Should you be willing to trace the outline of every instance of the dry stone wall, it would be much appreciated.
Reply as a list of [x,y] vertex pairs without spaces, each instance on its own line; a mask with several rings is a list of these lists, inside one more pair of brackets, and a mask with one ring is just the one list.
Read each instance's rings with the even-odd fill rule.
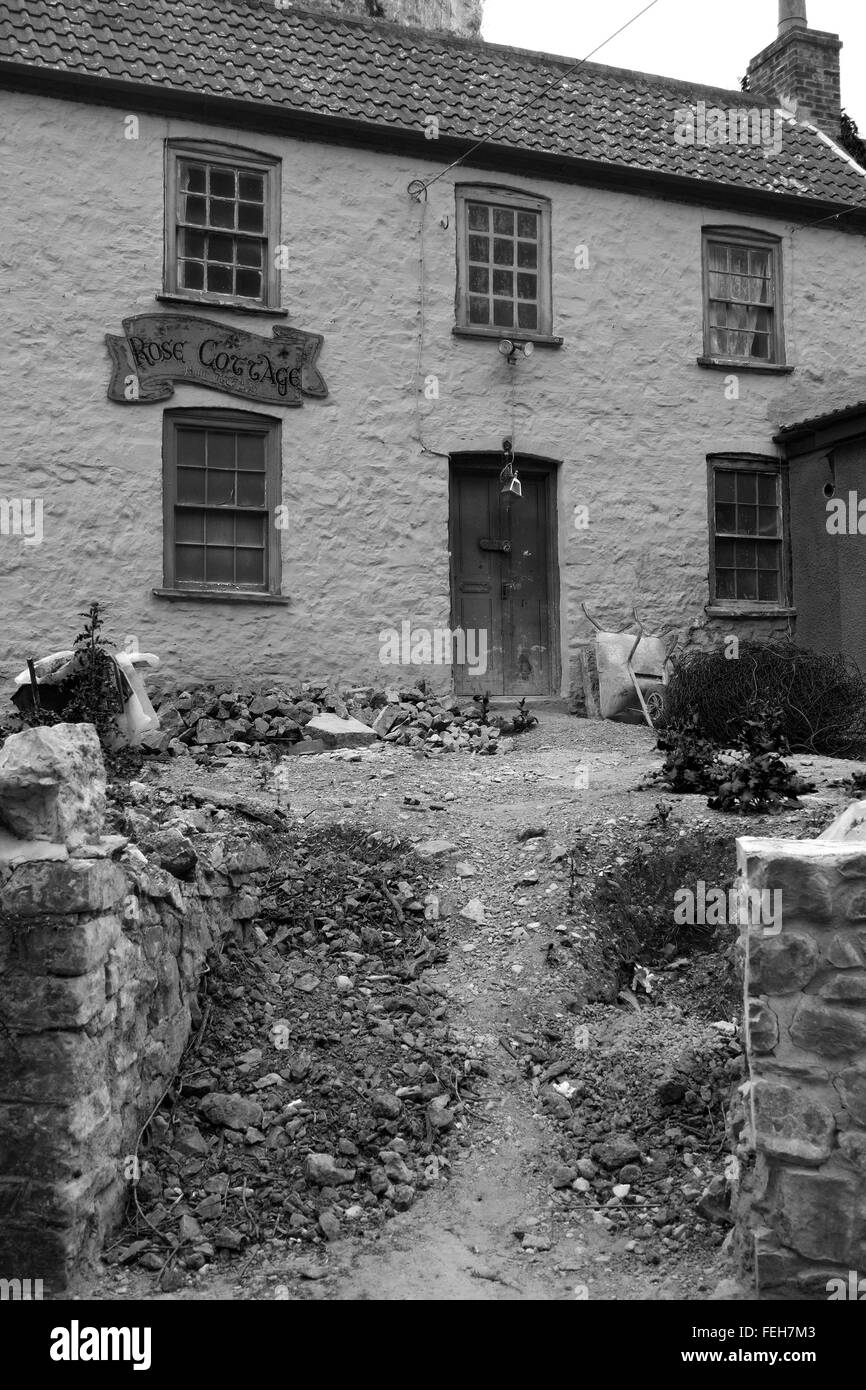
[[[94,785],[78,788],[89,819],[89,841],[81,844],[72,810],[76,788],[58,785],[55,797],[43,786],[42,799],[49,808],[62,799],[71,843],[19,839],[0,830],[0,1278],[42,1278],[46,1292],[62,1292],[80,1261],[98,1250],[105,1235],[122,1217],[139,1131],[176,1072],[193,1024],[200,1019],[197,991],[207,955],[226,933],[249,933],[259,905],[256,878],[269,862],[261,846],[242,836],[204,835],[197,848],[175,832],[163,834],[160,851],[147,856],[123,837],[93,834]],[[53,749],[55,773],[60,779],[66,753],[70,769],[100,756],[92,727],[61,725],[12,736],[0,754],[0,820],[11,803],[3,778],[4,761],[22,770],[30,753]],[[12,799],[18,814],[23,796],[19,778]],[[94,798],[104,797],[104,775]]]
[[749,1075],[733,1125],[739,1133],[739,1171],[734,1190],[735,1248],[740,1267],[761,1297],[820,1299],[849,1284],[850,1272],[866,1273],[866,843],[833,838],[839,831],[833,827],[813,843],[745,838],[738,841],[740,871],[748,888],[781,892],[781,922],[741,926],[745,976],[745,1007]]

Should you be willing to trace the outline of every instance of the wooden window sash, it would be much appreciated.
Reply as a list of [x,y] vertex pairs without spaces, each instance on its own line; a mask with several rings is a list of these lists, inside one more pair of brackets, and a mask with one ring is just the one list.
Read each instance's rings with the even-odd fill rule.
[[[768,612],[784,609],[789,605],[790,589],[790,534],[786,477],[780,461],[760,456],[734,456],[715,455],[708,458],[708,513],[710,606],[731,609],[764,609]],[[747,535],[741,532],[723,532],[716,529],[716,479],[719,472],[730,472],[758,477],[773,476],[775,483],[778,534],[774,536]],[[777,581],[777,596],[773,599],[728,597],[718,594],[718,576],[720,570],[734,573],[737,588],[737,575],[748,573],[774,573]],[[738,565],[722,565],[718,564],[717,545],[719,540],[773,546],[777,548],[777,562],[773,570],[762,571],[756,560],[755,568]],[[719,505],[740,505],[735,489],[735,501]],[[769,506],[758,501],[755,506]]]
[[[281,161],[277,158],[241,147],[212,142],[173,139],[166,141],[164,257],[163,289],[165,294],[180,297],[204,304],[279,309],[281,305],[280,273],[276,265],[275,249],[280,242],[281,204]],[[264,182],[263,215],[263,233],[245,232],[239,229],[187,223],[180,216],[180,162],[223,167],[241,174],[262,175]],[[180,254],[179,229],[262,241],[262,295],[257,297],[186,288],[180,285],[179,266]]]
[[[281,493],[280,421],[252,413],[195,408],[164,412],[163,424],[164,582],[165,589],[204,593],[281,594],[281,558],[280,535],[273,521]],[[179,438],[184,428],[195,428],[213,432],[254,434],[263,438],[265,470],[214,469],[213,472],[254,474],[265,479],[265,500],[263,506],[243,504],[209,504],[205,502],[179,502],[177,494],[179,463]],[[264,546],[238,545],[236,526],[232,533],[233,568],[236,575],[238,549],[253,549],[264,555],[264,585],[246,581],[177,580],[176,548],[186,544],[208,551],[206,521],[203,542],[178,542],[175,515],[183,511],[219,516],[257,516],[265,521]]]
[[[551,200],[502,187],[482,185],[457,185],[456,193],[457,282],[456,291],[456,319],[458,327],[480,335],[498,338],[513,337],[519,340],[552,336]],[[485,267],[491,275],[487,297],[490,307],[491,321],[485,324],[474,321],[470,318],[469,297],[486,297],[469,290],[469,236],[474,234],[487,235],[490,241],[490,258]],[[517,218],[520,212],[531,212],[537,214],[537,265],[533,268],[517,265],[517,242],[534,240],[519,236]],[[493,300],[509,298],[493,291],[493,270],[508,270],[514,277],[514,293],[511,298],[513,323],[509,326],[493,323]],[[487,233],[469,228],[468,206],[473,203],[486,205],[490,211]],[[534,274],[537,279],[537,296],[535,300],[519,299],[517,292],[517,274]],[[510,266],[495,263],[493,242],[496,237],[502,240],[510,239],[514,247],[514,259]],[[497,209],[514,212],[514,233],[495,233],[493,213]],[[536,328],[523,328],[517,321],[517,306],[521,303],[537,306]],[[470,263],[481,267],[482,262]]]
[[[728,228],[703,228],[702,240],[704,354],[707,359],[735,365],[785,366],[785,356],[782,320],[782,240],[769,233],[732,227]],[[764,278],[755,276],[751,270],[751,254],[748,263],[750,267],[745,276],[727,269],[723,272],[710,264],[711,247],[721,247],[727,252],[726,266],[730,266],[732,249],[737,248],[768,255],[770,274],[767,278],[770,289],[770,301],[766,303],[752,300],[723,299],[711,294],[711,275],[725,274],[732,278],[747,279]],[[724,327],[711,323],[710,304],[735,305],[766,312],[770,329]],[[712,335],[714,330],[723,333],[747,333],[768,339],[769,355],[765,357],[727,352],[721,353],[713,348]]]

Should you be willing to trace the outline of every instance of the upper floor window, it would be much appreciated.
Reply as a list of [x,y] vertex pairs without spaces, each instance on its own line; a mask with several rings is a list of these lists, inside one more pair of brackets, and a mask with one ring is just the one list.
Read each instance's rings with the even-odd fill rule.
[[728,608],[764,606],[785,607],[789,599],[785,550],[786,521],[785,479],[780,461],[749,456],[712,456],[709,461],[710,509],[710,603]]
[[167,157],[165,293],[208,303],[279,309],[279,286],[274,253],[279,240],[279,159],[212,142],[168,141],[166,147]]
[[552,311],[550,249],[550,204],[548,199],[526,196],[506,189],[462,185],[456,189],[458,255],[457,322],[460,328],[494,336],[547,337],[552,333]]
[[703,239],[704,286],[704,350],[706,358],[726,363],[757,366],[784,365],[784,353],[781,316],[781,241],[765,233],[728,229],[705,229]]

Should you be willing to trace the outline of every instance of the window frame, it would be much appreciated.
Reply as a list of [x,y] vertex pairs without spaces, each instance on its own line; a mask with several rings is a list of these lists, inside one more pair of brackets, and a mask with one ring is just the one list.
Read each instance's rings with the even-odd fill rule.
[[[704,226],[701,232],[703,320],[703,357],[698,360],[704,365],[733,366],[738,368],[762,371],[789,371],[786,357],[784,322],[783,240],[781,236],[761,230],[737,226]],[[712,351],[710,316],[710,281],[709,246],[714,242],[770,252],[773,292],[773,356],[769,359],[720,355]]]
[[[165,205],[163,295],[183,302],[261,312],[281,312],[280,272],[276,265],[275,249],[281,240],[281,161],[279,157],[223,142],[172,138],[165,141]],[[265,183],[264,210],[264,264],[262,272],[262,297],[256,299],[187,288],[179,285],[177,225],[178,221],[179,165],[182,159],[197,160],[263,175]]]
[[[789,475],[786,461],[782,457],[742,453],[725,453],[707,455],[708,539],[709,555],[708,588],[709,592],[708,613],[733,616],[793,615],[792,599],[791,536],[790,528]],[[717,471],[772,475],[778,478],[778,492],[782,534],[775,540],[779,547],[779,600],[735,599],[718,596],[717,589],[716,543],[718,539],[715,521]],[[761,541],[760,537],[742,537]]]
[[[556,344],[562,341],[553,336],[551,199],[506,186],[473,183],[455,185],[456,213],[456,256],[455,331],[457,335]],[[467,206],[471,201],[506,207],[515,211],[530,211],[539,214],[539,253],[537,270],[539,285],[538,312],[538,328],[532,329],[471,323],[469,317],[468,259],[468,223]]]
[[[275,509],[281,502],[282,476],[281,420],[261,413],[218,408],[195,407],[165,410],[163,417],[163,589],[155,591],[165,597],[220,598],[267,601],[282,598],[281,547]],[[251,510],[265,513],[267,534],[264,550],[267,568],[265,588],[259,588],[234,584],[176,580],[176,530],[178,439],[183,428],[201,428],[232,433],[240,431],[259,434],[264,438],[265,468],[265,506]],[[207,512],[222,509],[203,505],[200,509]],[[227,506],[221,510],[234,512],[245,509]]]

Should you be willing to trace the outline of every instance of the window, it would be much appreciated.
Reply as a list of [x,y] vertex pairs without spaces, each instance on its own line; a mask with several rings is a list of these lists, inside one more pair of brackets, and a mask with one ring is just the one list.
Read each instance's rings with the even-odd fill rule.
[[457,323],[461,329],[491,336],[550,337],[552,330],[550,251],[550,201],[483,186],[459,186],[457,190],[458,279],[457,292]]
[[212,143],[167,141],[165,293],[206,303],[224,303],[279,309],[279,287],[274,251],[279,239],[279,161],[253,152]]
[[759,367],[784,364],[784,348],[781,329],[781,304],[780,281],[781,242],[777,238],[757,232],[742,233],[736,229],[706,229],[703,241],[705,312],[704,317],[705,357],[711,360]]
[[726,607],[766,605],[777,608],[788,604],[785,550],[786,522],[782,467],[778,460],[720,456],[710,460],[710,603]]
[[254,413],[215,410],[184,410],[164,412],[165,585],[167,589],[199,592],[280,594],[280,547],[273,508],[280,502],[280,422]]

